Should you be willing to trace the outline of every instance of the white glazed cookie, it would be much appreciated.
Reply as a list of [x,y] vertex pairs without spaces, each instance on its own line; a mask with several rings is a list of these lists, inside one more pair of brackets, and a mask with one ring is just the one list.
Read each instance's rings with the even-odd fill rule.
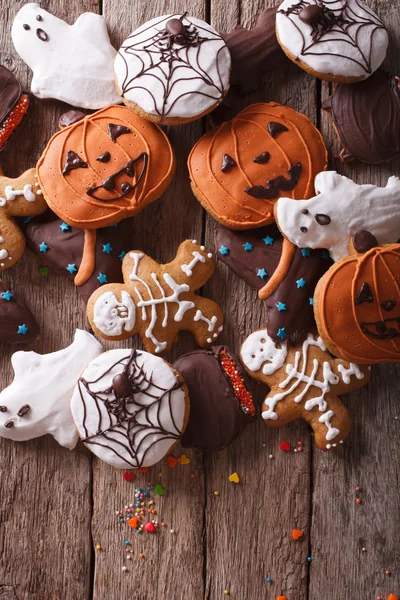
[[275,343],[268,335],[265,329],[253,333],[245,340],[240,353],[241,362],[250,376],[270,387],[270,392],[264,400],[261,416],[269,426],[279,427],[301,417],[313,427],[316,445],[323,450],[327,450],[344,441],[350,431],[350,416],[337,395],[362,387],[369,381],[369,369],[343,360],[332,358],[321,339],[315,332],[309,333],[304,341],[291,346],[286,342]]
[[101,345],[90,333],[77,329],[73,343],[65,349],[45,355],[40,355],[32,351],[28,352],[20,351],[13,354],[11,361],[15,376],[13,382],[0,393],[0,436],[17,441],[25,441],[48,434],[52,435],[60,445],[70,449],[74,448],[79,438],[72,416],[70,406],[71,399],[77,380],[88,363],[104,351]]
[[229,87],[231,62],[229,50],[221,36],[208,24],[185,13],[160,16],[149,21],[134,31],[121,46],[115,61],[115,71],[117,86],[125,103],[141,116],[156,122],[175,124],[192,121],[206,114],[221,102]]
[[115,349],[104,353],[89,364],[79,380],[74,392],[71,405],[73,416],[83,442],[88,448],[102,460],[117,468],[129,468],[148,467],[158,462],[179,440],[186,426],[188,415],[188,399],[186,386],[183,380],[167,362],[144,351],[124,349]]
[[359,81],[368,78],[382,63],[386,55],[388,44],[388,34],[382,22],[371,9],[358,0],[326,0],[322,2],[318,0],[284,0],[278,10],[276,24],[278,40],[286,53],[294,62],[313,75],[330,81],[343,82]]
[[361,231],[368,231],[375,236],[379,244],[395,243],[400,237],[400,179],[393,176],[389,178],[387,185],[383,188],[372,185],[359,185],[346,177],[332,171],[318,173],[314,183],[316,196],[307,200],[293,200],[289,198],[279,198],[275,206],[275,218],[282,233],[292,243],[302,248],[326,248],[335,262],[349,254],[349,244],[352,236]]
[[15,17],[12,29],[12,39],[16,51],[33,71],[31,90],[34,95],[40,98],[54,98],[82,108],[91,109],[99,109],[110,104],[119,103],[120,99],[115,88],[113,65],[116,53],[110,42],[105,21],[102,16],[92,13],[83,13],[72,26],[42,9],[35,3],[29,3],[22,7]]

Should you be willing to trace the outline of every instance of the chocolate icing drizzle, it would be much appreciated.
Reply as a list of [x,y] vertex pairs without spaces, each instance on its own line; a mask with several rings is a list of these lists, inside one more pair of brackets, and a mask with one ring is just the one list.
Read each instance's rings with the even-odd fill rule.
[[362,322],[360,325],[362,332],[369,337],[373,339],[380,340],[390,340],[395,338],[400,337],[400,318],[392,318],[374,322]]
[[67,153],[65,165],[62,172],[65,175],[71,171],[80,168],[88,168],[88,165],[78,154],[71,150],[70,149]]
[[37,36],[40,40],[45,42],[49,40],[49,36],[48,35],[43,29],[39,28],[36,30],[36,34]]
[[122,135],[126,134],[131,133],[131,129],[125,126],[111,123],[110,122],[107,126],[107,131],[108,129],[109,136],[113,143],[116,143],[116,140]]
[[259,164],[267,164],[269,161],[271,157],[269,152],[264,152],[254,158],[253,161],[254,163]]
[[269,122],[268,125],[268,132],[270,133],[271,137],[275,138],[278,134],[283,132],[288,131],[288,128],[282,124],[278,122]]
[[13,74],[5,67],[0,65],[0,123],[2,123],[10,113],[19,100],[22,92],[20,84]]
[[331,219],[328,215],[324,214],[317,214],[315,217],[315,219],[319,225],[324,226],[328,225],[331,223]]
[[258,185],[246,188],[244,191],[249,195],[258,199],[272,199],[278,197],[281,191],[292,191],[297,185],[302,172],[302,167],[301,163],[297,163],[288,169],[289,179],[286,179],[281,175],[271,180],[267,181],[266,186]]
[[96,160],[100,162],[105,163],[109,162],[111,156],[110,152],[106,151],[97,157]]
[[[202,67],[200,63],[200,48],[204,45],[210,45],[216,42],[221,43],[222,37],[214,33],[212,38],[209,31],[199,26],[195,26],[185,13],[180,15],[171,15],[164,28],[158,31],[153,35],[149,34],[148,43],[143,48],[142,41],[136,42],[136,37],[143,34],[143,30],[138,34],[133,33],[118,51],[126,66],[126,75],[121,87],[123,97],[132,90],[137,89],[145,90],[152,98],[155,111],[160,117],[167,117],[176,103],[184,96],[190,93],[205,96],[213,99],[217,102],[221,100],[225,92],[218,64],[218,58],[223,46],[218,50],[216,60],[218,75],[218,81],[214,82]],[[202,80],[206,91],[197,90],[182,92],[170,103],[170,96],[179,81],[190,81]],[[141,83],[141,79],[146,75],[157,79],[164,92],[160,107],[157,99],[147,86]],[[125,56],[134,55],[143,66],[138,74],[129,79],[129,65]],[[194,46],[197,50],[192,63],[188,50]],[[185,72],[184,79],[180,80],[177,74],[178,70]],[[177,27],[176,21],[182,21],[183,30]],[[146,61],[141,58],[142,53],[146,53]],[[192,71],[194,76],[188,77],[188,70]],[[155,25],[151,25],[146,31],[151,31]]]
[[[87,445],[95,445],[105,447],[134,468],[141,467],[148,451],[160,441],[168,439],[172,441],[180,439],[181,433],[173,418],[171,393],[181,388],[183,384],[177,381],[169,388],[163,388],[155,384],[152,380],[152,376],[147,376],[143,366],[139,366],[137,359],[142,353],[133,348],[131,353],[111,366],[92,381],[88,381],[82,377],[77,381],[83,408],[83,418],[82,425],[85,436],[82,441]],[[89,433],[86,423],[88,410],[83,389],[94,402],[97,410],[98,419],[97,430],[93,433]],[[121,372],[114,377],[111,386],[100,391],[92,391],[91,386],[97,383],[106,375],[121,364]],[[164,427],[160,419],[161,402],[168,405],[173,428],[169,430]],[[106,407],[107,415],[105,419],[101,406]],[[143,446],[148,443],[148,438],[153,439],[145,450]],[[143,394],[149,403],[143,404]],[[154,416],[154,407],[157,408]]]
[[225,173],[237,165],[236,161],[228,154],[224,154],[222,162],[221,171]]
[[360,290],[356,298],[355,299],[354,303],[356,306],[362,304],[366,302],[368,303],[372,303],[373,301],[373,295],[370,287],[368,283],[364,282],[363,282],[361,286]]
[[[142,152],[136,157],[128,161],[125,166],[120,169],[112,175],[111,175],[104,180],[101,185],[89,187],[86,191],[86,194],[91,197],[101,201],[114,201],[120,199],[133,192],[145,174],[148,164],[148,155],[146,152]],[[116,178],[123,174],[125,174],[133,178],[135,175],[135,164],[143,160],[142,168],[134,183],[124,182],[120,186],[121,192],[119,195],[106,198],[101,197],[95,194],[97,191],[102,189],[109,192],[116,190]]]
[[[371,39],[376,31],[385,28],[379,18],[366,7],[362,7],[357,0],[352,3],[362,14],[358,15],[348,1],[342,0],[342,5],[334,9],[333,5],[338,5],[338,0],[327,0],[318,3],[308,0],[301,0],[287,9],[279,9],[279,13],[284,15],[290,20],[303,39],[300,55],[340,56],[356,63],[368,74],[372,74],[371,61],[371,51],[367,56],[358,45],[358,38],[360,30],[368,26],[372,27],[370,34]],[[358,50],[358,60],[350,57],[341,55],[334,52],[321,52],[319,46],[330,42],[338,42],[347,44]],[[302,28],[291,18],[293,15],[298,16],[301,21],[309,25],[312,31],[311,42],[307,44]],[[319,9],[314,9],[310,15],[310,8],[315,6]]]
[[86,116],[83,112],[72,109],[68,111],[67,111],[60,116],[58,123],[61,128],[67,127],[81,120]]
[[392,311],[395,307],[396,305],[396,301],[394,300],[386,300],[381,303],[381,307],[387,312],[388,312]]

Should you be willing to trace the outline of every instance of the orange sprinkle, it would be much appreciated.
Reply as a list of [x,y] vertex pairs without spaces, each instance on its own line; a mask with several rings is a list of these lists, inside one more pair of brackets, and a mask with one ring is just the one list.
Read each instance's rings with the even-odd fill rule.
[[0,125],[0,148],[2,148],[10,136],[19,124],[27,111],[29,104],[29,100],[27,94],[22,94],[19,101]]
[[303,535],[303,531],[295,529],[292,532],[292,536],[293,540],[297,540],[300,539]]

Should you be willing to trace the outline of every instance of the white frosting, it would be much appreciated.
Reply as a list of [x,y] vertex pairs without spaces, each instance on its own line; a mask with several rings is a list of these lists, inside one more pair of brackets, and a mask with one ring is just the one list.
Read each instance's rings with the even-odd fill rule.
[[106,292],[99,297],[95,303],[94,308],[94,322],[97,328],[103,333],[108,336],[120,336],[126,331],[132,331],[134,327],[136,318],[136,307],[129,293],[123,290],[121,293],[121,302],[119,302],[114,293],[110,291]]
[[171,14],[152,19],[134,31],[123,43],[116,58],[114,67],[118,86],[126,100],[133,102],[150,115],[169,118],[190,118],[200,115],[222,100],[224,93],[228,90],[231,64],[230,53],[221,36],[208,24],[196,18],[185,16],[182,23],[189,28],[188,35],[198,35],[201,40],[206,40],[197,45],[180,45],[174,42],[168,50],[169,38],[160,39],[161,33],[171,18],[181,19],[182,14]]
[[[44,355],[40,355],[32,351],[28,352],[20,351],[13,354],[11,361],[15,376],[13,382],[0,393],[0,406],[4,406],[8,409],[0,414],[0,436],[17,441],[23,441],[51,434],[60,445],[70,449],[74,448],[79,438],[71,413],[70,402],[77,380],[88,363],[104,351],[101,345],[90,333],[77,329],[72,345],[60,351]],[[24,405],[30,406],[28,412],[21,417],[17,414]],[[14,422],[12,427],[4,427],[8,421]]]
[[[359,185],[347,178],[333,171],[319,173],[315,179],[316,196],[308,200],[293,200],[289,198],[279,198],[276,204],[275,215],[282,233],[293,243],[302,248],[327,248],[332,258],[338,260],[349,254],[349,242],[354,234],[363,230],[371,232],[377,239],[380,244],[394,243],[400,238],[400,178],[390,176],[386,188],[381,188],[374,185]],[[319,224],[315,217],[320,214],[330,216],[331,222],[326,225]],[[306,233],[301,231],[302,227],[307,229]],[[305,209],[308,214],[302,214]]]
[[[312,38],[314,33],[311,26],[301,21],[297,9],[287,16],[279,11],[284,11],[299,4],[298,0],[284,0],[279,9],[276,20],[277,33],[282,46],[316,72],[322,75],[342,76],[356,78],[367,78],[381,65],[385,58],[388,45],[388,34],[381,21],[371,9],[357,0],[326,0],[322,3],[336,15],[342,14],[345,20],[352,23],[342,25],[336,24],[315,43]],[[318,0],[307,0],[301,3],[303,7],[312,4],[319,4]]]
[[[181,386],[170,392],[177,382],[177,378],[172,367],[161,358],[138,350],[134,365],[129,371],[138,381],[134,395],[128,399],[119,399],[119,405],[125,401],[125,410],[116,416],[116,410],[107,410],[106,401],[116,403],[117,399],[112,390],[113,377],[122,372],[130,357],[130,349],[117,349],[106,352],[91,362],[85,370],[73,394],[71,405],[73,416],[81,437],[88,448],[102,460],[115,467],[120,468],[147,467],[158,462],[181,436],[185,414],[185,393]],[[109,389],[108,393],[103,393],[96,399],[89,393],[88,388],[92,394]],[[82,378],[89,384],[84,385]]]
[[[101,16],[93,13],[83,13],[72,26],[42,9],[35,3],[29,3],[22,7],[15,17],[12,29],[12,39],[17,52],[34,72],[30,91],[39,98],[54,98],[82,108],[98,109],[113,103],[119,103],[120,99],[115,88],[113,66],[116,53],[110,42],[105,21]],[[42,41],[36,33],[39,28],[48,36],[47,41]],[[41,22],[36,19],[38,15],[42,18]],[[30,28],[25,30],[24,25]]]
[[262,366],[262,371],[266,376],[274,373],[284,365],[287,355],[287,342],[276,342],[269,337],[266,330],[260,330],[253,333],[247,338],[242,346],[240,353],[242,361],[246,368],[253,372],[258,371]]

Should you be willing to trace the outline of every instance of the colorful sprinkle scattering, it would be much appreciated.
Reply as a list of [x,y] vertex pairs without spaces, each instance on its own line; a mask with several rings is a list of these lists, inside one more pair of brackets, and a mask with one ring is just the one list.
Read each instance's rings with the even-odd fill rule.
[[165,494],[165,491],[161,484],[157,484],[155,488],[154,489],[154,493],[161,496]]
[[62,232],[66,232],[69,231],[70,227],[67,223],[64,222],[63,221],[59,227],[60,228]]
[[107,254],[110,254],[112,251],[112,247],[110,243],[108,243],[103,245],[103,252]]
[[10,301],[13,296],[13,295],[9,290],[7,291],[2,293],[1,296],[2,299],[8,301]]
[[254,249],[252,244],[248,242],[246,242],[243,246],[243,247],[246,252],[250,252]]
[[191,463],[190,459],[186,454],[182,454],[179,460],[181,465],[186,465]]
[[285,303],[279,302],[275,304],[279,312],[286,311],[287,309],[287,307]]
[[304,288],[307,282],[306,281],[304,278],[300,278],[300,279],[296,281],[297,287],[299,289],[300,289]]
[[263,238],[263,242],[267,245],[273,245],[274,241],[275,240],[271,237],[269,236],[265,236],[267,237]]
[[286,333],[286,329],[284,328],[279,328],[277,334],[277,336],[281,339],[282,339],[286,338],[287,334]]
[[291,446],[289,442],[285,440],[286,441],[281,442],[280,446],[280,450],[287,452],[289,452],[291,450]]
[[237,472],[233,472],[228,478],[229,481],[235,483],[235,484],[239,483],[240,479],[239,474],[238,476]]
[[43,241],[43,242],[39,244],[39,251],[45,253],[49,250],[49,246]]
[[256,272],[258,277],[263,280],[268,277],[268,274],[265,268],[258,268]]
[[123,475],[124,480],[130,483],[131,482],[133,481],[135,476],[133,472],[129,471],[131,472],[124,472]]
[[103,284],[103,283],[107,283],[107,278],[106,274],[100,272],[97,278],[98,281]]
[[67,265],[66,269],[70,274],[73,274],[77,272],[77,269],[76,264],[68,264],[68,267]]
[[218,251],[222,256],[226,256],[229,255],[229,248],[227,246],[221,245],[218,250]]
[[43,266],[39,268],[39,273],[44,276],[47,276],[49,272],[49,267],[47,266]]
[[292,532],[292,539],[296,541],[300,539],[303,535],[303,531],[295,529]]
[[17,334],[21,335],[25,335],[28,331],[28,326],[27,328],[26,324],[23,324],[18,326]]

